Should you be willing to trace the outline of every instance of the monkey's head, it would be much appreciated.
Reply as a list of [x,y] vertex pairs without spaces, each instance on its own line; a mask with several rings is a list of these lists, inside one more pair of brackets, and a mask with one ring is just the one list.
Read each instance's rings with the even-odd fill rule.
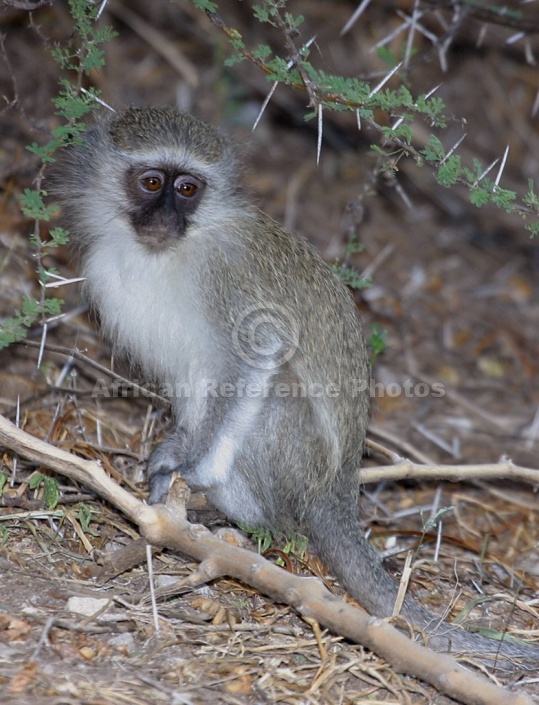
[[161,252],[177,245],[189,233],[196,233],[199,223],[207,230],[212,223],[218,224],[228,213],[237,210],[241,197],[235,156],[228,141],[212,126],[190,115],[169,107],[131,108],[115,114],[103,115],[85,132],[83,145],[69,147],[61,164],[61,184],[56,190],[63,205],[66,218],[76,242],[82,251],[95,242],[95,238],[131,237],[149,252]]

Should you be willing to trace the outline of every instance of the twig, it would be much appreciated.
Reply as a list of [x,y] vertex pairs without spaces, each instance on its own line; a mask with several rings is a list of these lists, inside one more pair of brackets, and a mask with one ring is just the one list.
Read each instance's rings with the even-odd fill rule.
[[539,32],[539,24],[535,21],[526,19],[520,16],[521,12],[508,10],[506,6],[499,4],[491,7],[467,0],[426,0],[426,5],[435,8],[450,8],[460,7],[464,9],[468,15],[482,22],[501,25],[507,27],[517,29],[528,34],[534,34]]
[[[371,422],[369,425],[369,433],[374,435],[390,443],[408,456],[414,458],[424,464],[429,465],[434,465],[435,463],[433,459],[426,454],[415,447],[410,443],[401,438],[387,429],[379,426],[376,424]],[[388,452],[382,453],[387,456]]]
[[[70,348],[46,343],[44,350],[74,358],[102,373],[108,377],[114,382],[121,382],[131,389],[139,391],[146,397],[154,399],[170,404],[170,399],[163,397],[120,375],[108,368],[95,361],[75,348]],[[40,348],[40,343],[26,339],[26,340],[14,343],[17,345]]]
[[109,12],[117,16],[123,22],[127,25],[147,43],[155,52],[169,63],[172,67],[187,83],[191,89],[197,88],[199,84],[199,76],[196,67],[179,51],[177,42],[171,42],[159,31],[154,28],[126,6],[118,3],[113,3],[109,8]]
[[361,479],[366,484],[384,481],[391,481],[407,479],[427,479],[456,481],[484,479],[513,479],[523,481],[535,485],[539,485],[539,469],[528,468],[515,465],[509,458],[503,458],[496,464],[446,465],[419,465],[409,460],[403,459],[395,464],[383,467],[365,468],[361,471]]

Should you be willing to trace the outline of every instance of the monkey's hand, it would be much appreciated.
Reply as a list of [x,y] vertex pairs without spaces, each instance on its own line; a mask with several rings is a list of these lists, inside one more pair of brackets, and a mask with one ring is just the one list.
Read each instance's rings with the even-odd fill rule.
[[164,500],[168,493],[170,486],[172,474],[175,472],[182,473],[186,466],[186,458],[185,435],[182,429],[177,429],[175,432],[153,450],[149,459],[146,471],[150,489],[150,495],[149,500],[150,504],[155,504]]

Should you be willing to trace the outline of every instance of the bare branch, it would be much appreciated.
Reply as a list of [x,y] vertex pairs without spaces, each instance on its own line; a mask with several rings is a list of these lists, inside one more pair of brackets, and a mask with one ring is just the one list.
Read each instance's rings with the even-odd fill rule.
[[539,485],[539,469],[521,467],[516,465],[509,459],[502,459],[496,464],[456,465],[420,465],[405,459],[401,461],[384,467],[364,468],[361,474],[362,483],[368,484],[382,481],[410,479],[426,479],[456,481],[462,481],[492,479],[513,479],[523,481],[535,485]]
[[456,7],[461,7],[466,10],[467,15],[485,23],[496,24],[516,29],[527,34],[534,34],[539,32],[539,24],[535,21],[521,17],[519,13],[512,11],[506,6],[502,4],[493,6],[483,5],[477,2],[469,2],[466,0],[426,0],[426,5],[435,8],[442,8],[453,9]]

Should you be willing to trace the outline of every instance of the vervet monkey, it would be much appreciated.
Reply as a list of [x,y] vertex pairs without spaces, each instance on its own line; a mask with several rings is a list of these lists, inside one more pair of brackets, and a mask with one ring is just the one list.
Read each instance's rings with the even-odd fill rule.
[[[362,450],[367,426],[369,365],[364,336],[352,296],[312,247],[251,205],[241,186],[236,157],[229,141],[210,125],[172,108],[132,108],[101,118],[86,132],[84,144],[69,149],[63,161],[59,193],[85,281],[85,291],[114,347],[143,369],[147,377],[179,391],[173,399],[176,431],[152,452],[147,469],[153,503],[166,495],[171,473],[178,470],[192,488],[204,490],[210,502],[235,522],[276,531],[299,530],[308,535],[311,545],[350,593],[374,616],[391,616],[398,587],[363,534],[358,517]],[[407,595],[401,612],[409,621],[429,634],[432,648],[461,652],[526,656],[539,662],[539,652],[475,636],[442,622]]]

